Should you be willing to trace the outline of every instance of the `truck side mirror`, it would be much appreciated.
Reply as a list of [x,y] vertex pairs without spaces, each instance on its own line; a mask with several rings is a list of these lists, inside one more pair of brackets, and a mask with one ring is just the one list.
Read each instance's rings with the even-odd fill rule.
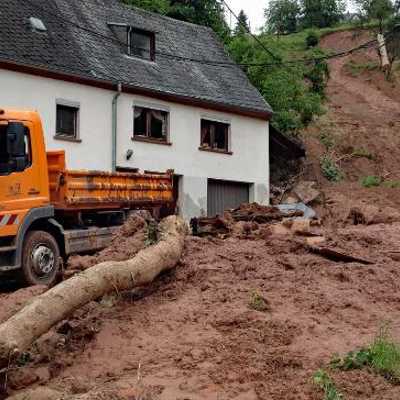
[[19,172],[23,171],[26,167],[26,157],[25,134],[25,127],[22,123],[18,122],[9,122],[7,129],[7,151],[9,155],[13,171]]

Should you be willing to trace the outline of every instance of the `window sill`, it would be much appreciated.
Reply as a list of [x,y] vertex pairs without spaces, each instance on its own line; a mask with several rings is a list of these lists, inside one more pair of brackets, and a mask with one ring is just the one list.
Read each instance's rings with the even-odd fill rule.
[[56,135],[52,137],[56,140],[72,142],[77,143],[81,143],[82,141],[81,139],[70,137],[66,135]]
[[172,146],[172,143],[170,142],[144,137],[134,136],[130,139],[133,141],[142,142],[153,144],[168,146]]
[[233,155],[233,153],[232,151],[228,151],[224,150],[214,149],[203,147],[200,146],[199,149],[201,151],[210,152],[220,154],[229,155]]

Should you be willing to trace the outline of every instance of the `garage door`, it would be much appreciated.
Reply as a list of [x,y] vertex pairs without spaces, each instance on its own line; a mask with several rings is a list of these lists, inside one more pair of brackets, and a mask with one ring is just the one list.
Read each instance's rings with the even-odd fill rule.
[[208,216],[222,215],[225,210],[238,207],[240,204],[249,202],[249,184],[240,183],[228,181],[214,180],[208,179],[208,194],[207,198]]

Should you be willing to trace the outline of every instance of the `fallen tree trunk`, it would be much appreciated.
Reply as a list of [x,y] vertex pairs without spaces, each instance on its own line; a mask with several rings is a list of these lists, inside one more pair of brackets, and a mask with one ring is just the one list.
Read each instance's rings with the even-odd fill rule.
[[76,309],[111,292],[131,289],[151,282],[163,271],[173,268],[179,260],[183,251],[186,228],[184,221],[172,215],[160,223],[160,241],[155,245],[142,250],[131,260],[120,262],[104,262],[88,269],[51,289],[36,298],[20,311],[0,326],[0,368],[7,366],[10,361],[27,348],[37,339],[57,323],[68,317]]

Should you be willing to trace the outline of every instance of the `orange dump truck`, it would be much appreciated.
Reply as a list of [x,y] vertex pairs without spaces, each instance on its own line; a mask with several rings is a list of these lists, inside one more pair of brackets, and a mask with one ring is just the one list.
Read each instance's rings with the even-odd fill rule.
[[42,126],[39,115],[35,112],[4,110],[0,109],[0,274],[16,273],[26,284],[42,284],[51,285],[56,281],[63,263],[69,255],[91,252],[104,248],[119,225],[123,223],[133,209],[148,209],[158,211],[163,207],[171,207],[173,200],[173,175],[171,170],[165,173],[111,173],[95,171],[74,171],[66,169],[64,151],[46,151]]

